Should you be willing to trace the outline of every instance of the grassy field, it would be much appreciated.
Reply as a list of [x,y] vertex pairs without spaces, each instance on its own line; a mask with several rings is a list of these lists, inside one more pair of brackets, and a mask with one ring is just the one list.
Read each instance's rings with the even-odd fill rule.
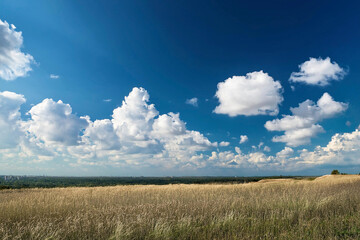
[[0,190],[0,239],[360,239],[360,176],[349,176],[332,176],[322,177],[315,180],[263,180],[257,183],[239,184],[171,185],[157,186],[151,185],[75,188]]

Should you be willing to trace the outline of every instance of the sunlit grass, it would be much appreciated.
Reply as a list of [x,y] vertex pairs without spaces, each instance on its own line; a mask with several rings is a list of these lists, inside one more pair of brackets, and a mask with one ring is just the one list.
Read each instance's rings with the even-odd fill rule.
[[331,176],[313,181],[302,180],[263,181],[259,183],[239,184],[179,185],[153,186],[127,186],[80,188],[30,189],[22,190],[0,190],[0,239],[360,239],[360,176]]

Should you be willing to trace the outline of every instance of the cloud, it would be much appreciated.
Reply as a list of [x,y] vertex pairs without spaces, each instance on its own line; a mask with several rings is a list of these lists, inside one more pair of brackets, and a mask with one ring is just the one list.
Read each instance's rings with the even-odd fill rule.
[[29,54],[24,53],[20,50],[23,44],[22,32],[15,31],[15,26],[11,24],[11,27],[5,20],[4,22],[0,20],[0,78],[7,80],[13,80],[17,78],[26,76],[28,72],[32,70],[30,64],[34,62],[34,58]]
[[311,118],[317,121],[320,121],[327,118],[330,118],[346,110],[348,106],[348,104],[334,101],[332,97],[327,93],[324,93],[321,98],[317,101],[317,104],[314,104],[311,100],[307,100],[300,104],[299,103],[299,107],[290,109],[293,114],[304,118]]
[[262,152],[259,151],[246,154],[242,153],[239,148],[235,148],[235,152],[229,151],[217,152],[213,151],[207,161],[216,167],[227,168],[245,168],[249,169],[269,167],[273,167],[274,165],[278,165],[278,163],[274,164],[277,160],[272,156],[268,156]]
[[194,97],[195,98],[187,99],[186,99],[185,103],[191,105],[195,107],[198,107],[198,98]]
[[133,89],[118,108],[114,109],[112,119],[97,120],[93,121],[89,120],[89,125],[85,130],[80,143],[76,146],[71,147],[69,151],[72,156],[79,158],[82,164],[86,164],[90,163],[97,164],[108,162],[110,164],[116,164],[171,167],[180,166],[184,166],[188,164],[193,165],[196,158],[196,153],[200,151],[205,151],[212,147],[216,147],[218,143],[212,143],[199,132],[186,129],[186,123],[181,120],[179,113],[169,113],[160,115],[156,109],[154,104],[149,103],[150,96],[146,90],[142,88],[133,88]]
[[[171,113],[159,115],[154,105],[149,103],[149,95],[145,89],[141,88],[134,88],[123,102],[122,106],[114,110],[113,118],[111,121],[118,142],[117,151],[114,151],[106,156],[110,159],[120,161],[126,159],[143,156],[142,159],[134,160],[145,164],[160,165],[164,167],[170,167],[190,165],[194,167],[194,161],[199,161],[196,157],[196,152],[208,150],[209,148],[217,146],[217,143],[212,143],[199,132],[195,131],[187,130],[186,123],[181,120],[179,113]],[[111,133],[110,125],[107,134]],[[89,136],[90,142],[91,142],[92,137]],[[100,146],[96,142],[95,145]],[[107,146],[111,146],[108,142]],[[146,163],[143,159],[147,159]]]
[[111,99],[103,99],[104,102],[111,102],[113,100]]
[[[138,168],[151,167],[161,169],[199,169],[220,168],[259,169],[289,171],[309,168],[323,164],[337,164],[350,165],[359,163],[360,145],[360,134],[358,129],[351,133],[335,134],[325,147],[318,146],[312,151],[304,149],[296,152],[290,147],[286,147],[273,155],[269,155],[271,149],[262,142],[248,153],[244,153],[238,146],[232,151],[208,151],[219,146],[229,146],[229,142],[212,142],[199,132],[187,129],[185,122],[181,120],[179,113],[159,114],[154,105],[149,102],[150,96],[144,88],[134,88],[124,100],[121,106],[115,109],[111,119],[91,120],[88,116],[80,117],[73,113],[71,106],[60,101],[55,102],[51,99],[46,99],[32,107],[29,112],[29,119],[21,120],[20,107],[26,101],[24,96],[10,92],[0,92],[0,131],[5,134],[0,135],[0,158],[6,163],[17,162],[34,164],[46,161],[58,161],[65,166],[77,167],[92,166],[96,167],[109,166],[120,168]],[[310,128],[317,125],[314,121],[330,117],[345,110],[346,104],[336,102],[328,95],[324,94],[316,104],[310,101],[306,101],[297,107],[291,109],[294,118],[307,119],[314,119],[308,123],[301,123],[289,121],[285,125],[280,118],[279,128],[274,125],[273,129],[282,129],[286,132],[295,128],[301,130]]]
[[341,80],[346,75],[346,71],[342,68],[335,62],[331,62],[331,60],[328,56],[326,59],[318,58],[319,59],[314,58],[310,58],[310,60],[306,61],[298,66],[301,71],[292,73],[289,79],[292,82],[301,82],[310,85],[315,85],[324,86],[329,85],[332,80]]
[[180,120],[180,118],[179,114],[175,114],[170,112],[171,113],[161,115],[154,121],[153,126],[152,135],[159,138],[166,138],[164,139],[172,138],[175,136],[185,134],[186,132],[186,127],[184,122]]
[[21,115],[19,110],[21,105],[26,101],[24,96],[16,93],[6,91],[4,92],[0,92],[0,149],[12,148],[18,145],[19,139],[22,134],[19,123],[21,121],[20,117]]
[[[20,159],[35,163],[57,159],[66,159],[67,163],[73,166],[89,165],[136,166],[147,167],[145,166],[169,167],[198,166],[206,164],[200,161],[201,157],[197,157],[197,153],[219,146],[216,142],[212,143],[200,132],[186,129],[186,122],[181,120],[179,113],[169,113],[160,115],[153,104],[149,104],[149,93],[144,88],[133,88],[120,107],[114,109],[112,118],[92,121],[88,116],[80,117],[73,113],[70,105],[64,103],[60,100],[45,99],[40,103],[35,105],[28,111],[29,119],[21,121],[20,106],[26,101],[23,96],[15,93],[5,92],[0,93],[0,129],[2,133],[7,133],[0,136],[1,148],[12,149],[8,151],[0,151],[0,157],[13,160]],[[221,145],[228,145],[224,141]]]
[[324,93],[322,97],[318,100],[316,104],[312,100],[307,100],[299,104],[298,107],[290,109],[293,115],[285,115],[280,119],[265,122],[265,128],[269,131],[285,131],[284,135],[280,136],[275,136],[272,140],[275,142],[285,142],[288,146],[292,146],[294,147],[309,143],[312,137],[314,137],[318,134],[324,132],[323,127],[316,123],[323,120],[323,119],[330,118],[338,114],[343,112],[347,109],[348,105],[344,103],[334,101],[332,97],[328,93]]
[[319,134],[324,132],[323,127],[317,124],[315,125],[311,125],[310,127],[304,128],[294,129],[285,131],[284,135],[279,136],[275,136],[272,140],[274,142],[283,142],[290,146],[296,147],[301,145],[308,144],[310,143],[311,139],[312,138]]
[[303,149],[300,153],[300,155],[297,159],[300,163],[312,166],[317,165],[327,164],[336,165],[358,165],[360,162],[359,153],[360,155],[360,132],[357,128],[356,130],[350,133],[337,134],[333,135],[329,143],[324,147],[319,146],[315,147],[314,151],[310,151]]
[[154,104],[148,104],[149,98],[149,94],[145,89],[141,88],[134,88],[130,93],[124,100],[121,107],[116,108],[113,112],[113,119],[111,120],[114,126],[115,131],[122,141],[131,141],[135,143],[140,146],[145,146],[152,141],[150,134],[155,117],[159,114],[156,109]]
[[50,75],[51,80],[52,79],[57,79],[61,77],[59,75],[51,74]]
[[232,117],[240,115],[250,116],[255,115],[277,115],[279,111],[278,106],[283,100],[282,93],[282,87],[279,81],[275,81],[272,77],[262,71],[257,72],[247,73],[246,76],[236,76],[229,78],[223,82],[218,83],[217,87],[217,91],[215,95],[219,100],[220,104],[215,108],[214,112],[218,114],[226,114]]
[[126,161],[129,164],[143,164],[170,166],[174,167],[174,165],[188,163],[197,152],[207,150],[212,147],[216,147],[218,143],[212,143],[205,137],[200,132],[188,130],[185,123],[180,118],[180,113],[159,114],[154,105],[149,103],[150,96],[146,90],[142,88],[133,88],[120,107],[114,109],[112,119],[105,119],[92,121],[87,117],[88,125],[85,129],[83,135],[77,145],[68,148],[69,154],[76,158],[80,158],[82,163],[111,161],[113,163]]
[[271,148],[267,146],[263,146],[265,147],[263,148],[265,152],[270,152],[271,150]]
[[219,143],[219,146],[224,147],[231,145],[230,144],[230,142],[227,142],[223,141]]
[[289,147],[285,147],[284,149],[280,151],[276,154],[277,158],[282,158],[280,159],[284,158],[285,159],[289,157],[294,154],[294,150],[293,149]]
[[57,103],[51,99],[44,99],[42,102],[32,107],[29,112],[31,119],[24,123],[24,127],[31,135],[40,140],[50,144],[56,143],[66,145],[76,145],[80,139],[80,132],[86,128],[88,124],[88,122],[85,117],[78,117],[74,114],[72,114],[72,109],[69,104],[64,104],[60,99]]
[[[306,169],[313,168],[317,166],[335,165],[340,166],[346,166],[359,165],[360,161],[360,133],[359,129],[349,133],[337,134],[333,135],[328,144],[324,147],[316,146],[312,152],[307,149],[303,149],[296,152],[291,148],[286,146],[285,148],[273,155],[268,155],[258,149],[256,152],[244,153],[236,146],[235,151],[213,151],[210,156],[202,155],[203,160],[198,162],[206,162],[208,166],[226,168],[230,168],[247,169],[247,171],[262,169],[274,171],[283,171],[287,172],[296,171],[300,171]],[[265,146],[264,151],[266,152]]]
[[239,144],[242,144],[248,141],[248,136],[246,135],[241,135],[240,138]]
[[94,145],[96,149],[100,150],[104,150],[119,149],[120,147],[120,143],[119,139],[114,130],[113,124],[112,124],[111,120],[107,119],[102,119],[104,120],[96,120],[93,122],[89,121],[89,126],[85,129],[83,137],[83,142],[88,145]]

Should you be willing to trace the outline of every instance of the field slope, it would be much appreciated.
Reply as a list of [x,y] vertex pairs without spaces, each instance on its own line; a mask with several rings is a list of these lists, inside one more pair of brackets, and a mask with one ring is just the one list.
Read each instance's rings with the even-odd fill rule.
[[0,191],[0,239],[360,239],[360,176],[349,176],[327,176],[312,180],[273,180],[244,184],[167,185],[163,186],[147,185],[103,187],[6,190]]

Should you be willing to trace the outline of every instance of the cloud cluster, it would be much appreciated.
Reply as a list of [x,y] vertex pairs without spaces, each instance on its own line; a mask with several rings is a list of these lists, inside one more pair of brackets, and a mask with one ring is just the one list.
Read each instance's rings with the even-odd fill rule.
[[26,76],[28,72],[32,70],[30,65],[35,60],[30,54],[22,53],[21,49],[23,42],[22,32],[15,31],[16,27],[11,24],[11,27],[5,20],[4,22],[0,20],[0,78],[7,80],[13,80],[17,78]]
[[250,116],[255,115],[277,115],[279,111],[278,105],[283,101],[282,92],[282,87],[279,81],[275,81],[272,77],[262,71],[257,72],[247,73],[246,76],[236,76],[229,78],[223,82],[218,83],[217,88],[216,96],[219,100],[220,104],[215,108],[214,112],[218,114],[226,114],[232,117],[240,115]]
[[342,134],[338,133],[334,134],[328,144],[324,147],[316,146],[313,151],[307,149],[303,149],[296,152],[290,147],[286,147],[274,155],[268,155],[259,149],[254,152],[244,153],[237,147],[235,147],[235,151],[213,151],[210,156],[204,156],[208,165],[224,168],[256,169],[260,168],[269,170],[294,171],[298,171],[320,165],[354,166],[360,164],[360,132],[358,128],[352,132]]
[[322,97],[318,100],[316,104],[312,100],[307,100],[299,104],[298,107],[290,109],[293,115],[284,115],[283,118],[265,122],[265,128],[270,131],[285,131],[284,135],[274,137],[273,142],[285,142],[289,146],[294,146],[294,147],[305,144],[310,143],[311,138],[324,131],[322,127],[317,123],[324,119],[333,117],[335,115],[343,112],[347,109],[348,105],[344,103],[334,101],[332,97],[328,93],[324,93]]
[[324,147],[319,146],[315,147],[314,151],[310,151],[306,149],[300,150],[300,155],[296,158],[300,163],[310,165],[322,165],[326,164],[335,165],[358,165],[360,161],[360,133],[359,129],[357,129],[350,133],[337,134],[333,135],[329,143]]
[[311,58],[298,66],[301,71],[292,73],[289,80],[292,82],[299,82],[304,83],[310,85],[314,85],[325,86],[329,84],[331,80],[340,80],[346,75],[346,71],[342,68],[335,62],[331,62],[331,60],[328,56],[326,59],[318,58]]
[[299,171],[308,168],[321,165],[326,166],[326,165],[349,166],[358,165],[360,161],[360,132],[358,128],[354,131],[349,133],[337,134],[333,135],[328,144],[324,147],[316,146],[312,152],[307,149],[303,149],[296,152],[290,147],[286,147],[274,155],[267,155],[261,151],[252,152],[245,154],[237,147],[235,148],[235,152],[230,151],[218,152],[212,152],[211,156],[209,156],[207,162],[215,166],[225,168],[247,168],[245,169],[260,168],[273,170],[292,171]]
[[253,168],[276,167],[280,165],[280,164],[275,157],[266,155],[265,153],[261,151],[251,152],[246,154],[241,151],[237,146],[234,151],[236,152],[230,151],[217,152],[213,151],[207,161],[207,162],[212,164],[212,166],[224,168],[244,168],[248,169]]
[[[2,148],[13,148],[23,157],[37,161],[48,160],[57,157],[76,160],[80,163],[103,164],[107,162],[125,162],[133,164],[163,164],[174,165],[187,163],[197,152],[208,150],[219,145],[216,142],[212,143],[199,132],[188,130],[185,123],[180,118],[179,114],[171,113],[160,115],[153,104],[149,104],[149,94],[144,88],[134,88],[124,100],[121,106],[113,110],[112,118],[92,121],[88,116],[78,116],[73,113],[70,105],[64,103],[60,100],[56,102],[51,99],[45,99],[40,103],[33,106],[28,112],[29,120],[21,120],[19,109],[26,99],[21,95],[10,92],[0,92],[0,131],[7,133],[0,138]],[[228,142],[221,142],[219,146],[229,146]]]
[[[31,161],[32,163],[56,160],[66,162],[72,167],[81,166],[152,167],[170,169],[226,168],[279,170],[284,171],[299,170],[321,164],[353,165],[359,163],[360,145],[360,134],[359,130],[349,133],[335,134],[325,147],[318,146],[312,151],[304,149],[296,152],[291,147],[286,147],[273,155],[269,155],[270,148],[261,143],[251,151],[244,154],[239,147],[235,147],[234,151],[207,151],[220,146],[229,146],[229,142],[212,143],[199,132],[188,130],[185,123],[180,118],[180,114],[170,113],[160,115],[153,104],[149,104],[149,96],[146,90],[142,88],[134,88],[124,100],[121,106],[113,110],[112,118],[92,121],[89,117],[85,116],[80,117],[73,113],[71,107],[61,101],[56,102],[51,99],[46,99],[29,109],[29,120],[21,120],[20,107],[25,101],[24,96],[10,92],[0,92],[0,129],[3,134],[0,137],[0,153],[1,159],[9,162],[19,159]],[[334,101],[329,94],[324,94],[316,104],[308,100],[302,103],[296,108],[291,109],[293,115],[267,123],[269,129],[283,129],[286,133],[291,131],[311,128],[317,126],[316,121],[331,117],[345,110],[346,104]],[[303,137],[296,139],[294,143],[303,141]]]

